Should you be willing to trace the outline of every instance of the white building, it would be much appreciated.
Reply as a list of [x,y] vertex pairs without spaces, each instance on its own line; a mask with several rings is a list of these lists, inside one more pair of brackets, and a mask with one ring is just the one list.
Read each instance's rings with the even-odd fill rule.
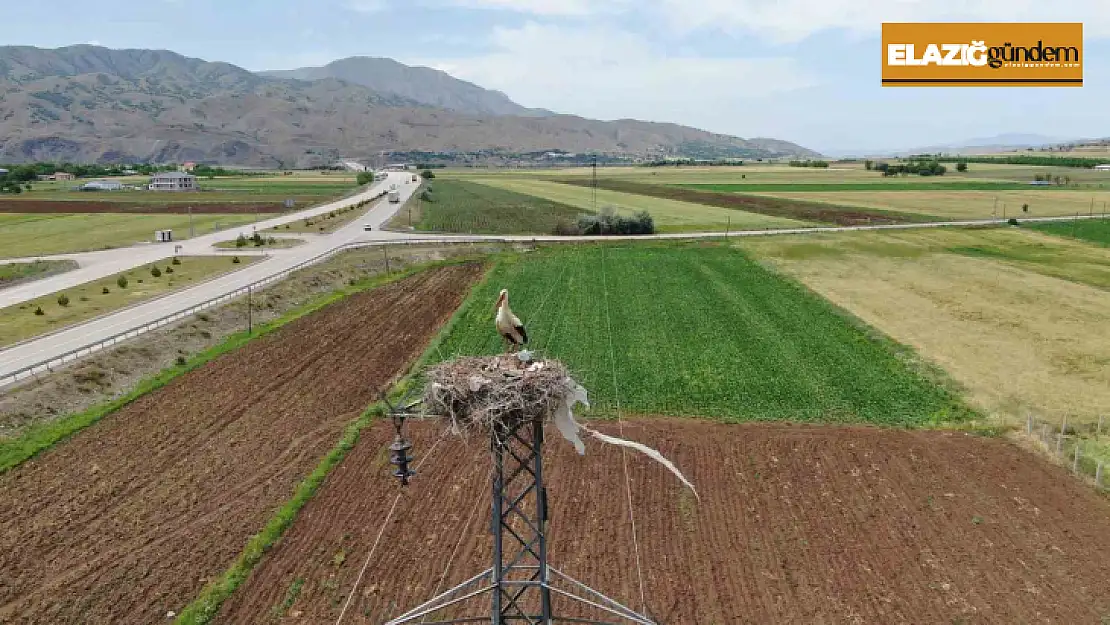
[[199,188],[196,183],[196,176],[181,172],[165,172],[158,173],[151,177],[150,182],[149,189],[155,191],[195,191]]
[[1110,164],[1101,164],[1095,166],[1094,169],[1098,171],[1110,171]]
[[9,173],[9,170],[1,168],[0,169],[0,175],[5,175]]
[[88,182],[80,187],[81,190],[94,191],[117,191],[122,189],[123,187],[122,183],[115,181],[96,180]]

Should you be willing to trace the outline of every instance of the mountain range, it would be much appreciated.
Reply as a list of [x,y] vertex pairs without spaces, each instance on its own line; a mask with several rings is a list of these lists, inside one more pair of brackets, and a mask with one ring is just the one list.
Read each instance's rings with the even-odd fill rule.
[[818,154],[789,142],[764,138],[744,139],[673,124],[631,120],[599,121],[522,107],[500,92],[490,91],[430,68],[410,67],[391,60],[360,57],[340,60],[321,68],[255,73],[228,63],[206,61],[163,50],[114,50],[88,44],[52,49],[18,46],[0,47],[0,163],[45,160],[84,162],[204,162],[245,166],[306,167],[330,164],[340,159],[372,159],[383,152],[465,154],[470,158],[551,151],[601,154],[624,158],[692,157],[696,158],[810,156]]

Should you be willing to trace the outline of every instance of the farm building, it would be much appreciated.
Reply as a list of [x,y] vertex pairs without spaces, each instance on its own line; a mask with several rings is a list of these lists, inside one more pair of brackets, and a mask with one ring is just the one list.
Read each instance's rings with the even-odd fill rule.
[[73,174],[65,172],[55,172],[57,173],[46,175],[37,175],[36,177],[38,181],[68,181],[73,180],[77,177]]
[[157,191],[194,191],[198,189],[195,176],[180,172],[166,172],[156,174],[150,178],[150,190]]
[[122,189],[123,187],[122,183],[115,181],[96,180],[84,184],[78,189],[85,191],[117,191]]
[[1098,171],[1110,171],[1110,164],[1102,164],[1095,166],[1094,169]]
[[0,176],[5,175],[9,173],[9,170],[1,168],[0,169]]

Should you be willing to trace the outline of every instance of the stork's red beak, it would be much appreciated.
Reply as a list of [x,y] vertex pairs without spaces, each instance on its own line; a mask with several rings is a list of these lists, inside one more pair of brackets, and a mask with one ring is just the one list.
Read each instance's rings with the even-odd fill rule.
[[499,296],[495,304],[495,310],[499,308],[505,299],[505,295],[503,294],[499,294]]

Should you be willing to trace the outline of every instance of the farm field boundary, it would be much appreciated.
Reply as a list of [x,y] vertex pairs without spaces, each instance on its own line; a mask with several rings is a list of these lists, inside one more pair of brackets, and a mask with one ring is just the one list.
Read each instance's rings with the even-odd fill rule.
[[[1056,623],[1095,623],[1110,610],[1110,533],[1107,501],[1054,466],[1001,439],[938,431],[771,424],[727,424],[651,417],[625,420],[626,436],[656,448],[677,464],[703,494],[699,503],[660,466],[637,454],[628,457],[649,612],[662,623],[735,623],[740,614],[753,623],[1021,622],[1033,612]],[[215,619],[228,625],[280,621],[334,624],[380,529],[385,549],[376,550],[343,623],[381,623],[489,565],[487,457],[480,442],[446,438],[409,488],[390,524],[380,519],[398,488],[388,466],[389,424],[379,420],[364,432],[358,443]],[[627,509],[611,496],[624,489],[620,449],[589,442],[584,457],[554,434],[548,437],[545,470],[550,502],[550,559],[555,566],[616,599],[634,602],[638,595]],[[412,422],[409,426],[416,454],[427,454],[444,429],[441,423]],[[428,618],[488,616],[488,602]],[[616,424],[593,424],[598,430],[616,435]]]
[[406,278],[425,270],[471,261],[465,260],[454,260],[415,266],[398,273],[377,276],[320,297],[273,320],[256,326],[252,333],[238,332],[231,335],[218,344],[188,358],[186,363],[169,367],[149,378],[140,381],[133,390],[121,397],[41,426],[32,426],[16,439],[0,439],[0,475],[98,421],[107,415],[164,386],[175,379],[202,366],[224,354],[234,351],[252,340],[263,337],[292,322],[352,295]]
[[[655,185],[623,180],[607,179],[598,179],[597,186],[609,190],[721,207],[805,221],[832,223],[837,225],[886,224],[916,223],[940,220],[929,215],[837,205],[798,199],[789,199],[766,196],[701,191],[682,187]],[[563,178],[556,182],[591,188],[592,183],[589,179]]]
[[1028,184],[1015,182],[997,181],[908,182],[899,180],[891,181],[878,177],[874,183],[861,182],[823,183],[687,183],[668,185],[700,191],[734,193],[814,192],[857,191],[914,191],[981,190],[987,191],[1002,190],[1024,190],[1029,188]]
[[1110,219],[1088,219],[1084,220],[1061,221],[1049,223],[1041,223],[1029,226],[1033,229],[1048,234],[1082,240],[1105,247],[1110,247]]
[[290,498],[382,390],[417,357],[483,268],[472,262],[435,268],[337,302],[189,373],[98,423],[96,433],[85,432],[0,476],[0,501],[19,508],[0,544],[0,565],[14,574],[0,593],[0,619],[17,613],[29,623],[154,621],[182,608],[241,555],[245,544]]
[[829,233],[802,237],[752,238],[737,242],[739,246],[900,343],[911,346],[958,384],[966,400],[995,423],[1023,427],[1027,414],[1075,423],[1091,422],[1110,405],[1110,388],[1104,383],[1110,373],[1110,341],[1104,327],[1110,302],[1110,257],[1105,248],[1022,229],[932,229],[854,233]]
[[488,176],[480,178],[476,177],[466,179],[478,183],[570,205],[578,208],[585,214],[591,214],[595,205],[600,209],[610,208],[622,215],[630,216],[639,211],[646,211],[652,216],[658,232],[706,231],[732,229],[737,230],[771,228],[794,228],[810,226],[808,222],[728,208],[614,191],[607,189],[597,189],[595,198],[593,189],[580,186],[563,184],[542,178],[527,179],[510,176]]
[[[621,354],[618,371],[622,410],[635,413],[703,416],[731,421],[780,420],[799,422],[866,422],[890,425],[920,425],[967,421],[977,416],[962,403],[935,368],[928,367],[910,351],[874,331],[793,279],[776,274],[727,244],[706,242],[683,244],[592,244],[542,249],[527,255],[500,258],[486,280],[472,290],[475,305],[464,305],[434,357],[441,360],[460,354],[492,354],[500,351],[499,337],[488,330],[488,312],[481,302],[494,302],[498,288],[509,288],[513,308],[522,316],[538,354],[563,360],[591,393],[594,416],[612,415],[616,402],[604,304],[612,307],[612,339]],[[651,288],[645,288],[644,276],[651,276]]]

